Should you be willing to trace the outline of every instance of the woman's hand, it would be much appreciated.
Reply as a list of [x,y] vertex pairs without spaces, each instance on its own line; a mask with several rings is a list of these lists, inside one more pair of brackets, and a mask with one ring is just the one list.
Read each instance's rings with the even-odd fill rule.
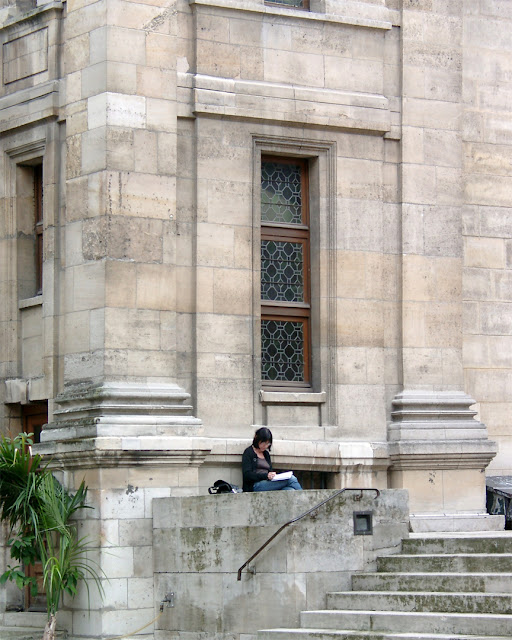
[[268,476],[268,480],[270,481],[275,477],[276,473],[277,472],[269,472],[267,478]]

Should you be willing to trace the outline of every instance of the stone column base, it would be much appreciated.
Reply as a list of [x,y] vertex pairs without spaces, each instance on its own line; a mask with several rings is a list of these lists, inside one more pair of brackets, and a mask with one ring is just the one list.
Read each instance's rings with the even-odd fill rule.
[[470,408],[474,400],[462,392],[404,391],[396,396],[393,402],[392,420],[389,426],[390,488],[408,488],[410,497],[411,523],[414,531],[446,531],[485,530],[504,527],[498,520],[486,517],[485,506],[485,469],[496,453],[497,445],[488,439],[486,425],[474,419],[476,412]]
[[54,421],[46,425],[41,435],[41,442],[60,441],[100,437],[181,436],[196,436],[202,433],[202,421],[191,415],[190,395],[176,384],[105,382],[95,385],[88,383],[72,385],[57,396],[55,401],[58,407],[53,413]]

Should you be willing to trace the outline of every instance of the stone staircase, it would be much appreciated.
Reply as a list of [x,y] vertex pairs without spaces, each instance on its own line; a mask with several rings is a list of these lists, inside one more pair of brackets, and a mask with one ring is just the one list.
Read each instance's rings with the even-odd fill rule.
[[352,577],[352,592],[336,592],[327,594],[326,610],[301,612],[300,629],[274,629],[258,631],[257,640],[363,640],[476,640],[503,639],[512,637],[512,532],[480,534],[448,534],[414,535],[403,541],[401,554],[377,558],[377,573],[356,574]]

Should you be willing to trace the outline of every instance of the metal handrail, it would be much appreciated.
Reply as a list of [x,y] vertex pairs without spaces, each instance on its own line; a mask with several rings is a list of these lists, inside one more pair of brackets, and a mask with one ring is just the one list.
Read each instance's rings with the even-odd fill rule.
[[319,508],[345,491],[361,491],[360,500],[363,491],[371,491],[376,492],[375,500],[380,496],[380,490],[373,488],[347,488],[347,487],[338,491],[334,494],[316,505],[304,513],[290,520],[284,524],[262,545],[258,549],[238,570],[237,579],[240,582],[243,569],[255,558],[256,558],[265,547],[282,531],[291,524],[295,523]]

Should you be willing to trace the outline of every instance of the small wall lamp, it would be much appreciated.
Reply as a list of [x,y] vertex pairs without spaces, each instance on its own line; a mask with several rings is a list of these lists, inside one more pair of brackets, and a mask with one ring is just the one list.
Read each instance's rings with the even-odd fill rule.
[[373,511],[360,511],[358,512],[353,512],[354,531],[354,535],[373,535]]

